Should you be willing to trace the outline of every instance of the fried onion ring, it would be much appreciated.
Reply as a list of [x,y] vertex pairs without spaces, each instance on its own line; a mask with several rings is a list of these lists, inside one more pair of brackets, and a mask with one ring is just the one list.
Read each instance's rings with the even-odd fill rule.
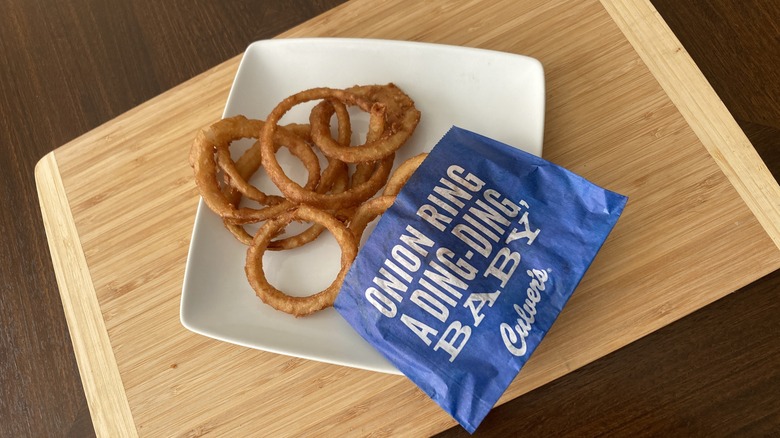
[[[377,167],[368,180],[355,186],[351,186],[346,190],[340,193],[319,193],[301,186],[285,175],[273,152],[273,144],[271,140],[276,132],[280,132],[276,127],[276,123],[283,113],[292,106],[292,102],[297,102],[297,95],[294,95],[284,101],[291,101],[284,105],[280,104],[269,117],[261,132],[261,145],[263,166],[271,179],[288,199],[297,204],[306,204],[319,208],[331,210],[339,210],[357,205],[375,194],[384,185],[392,169],[395,154],[392,154],[378,162]],[[323,120],[326,124],[332,115],[331,106],[323,105],[317,105],[312,110],[310,118],[318,121]],[[323,95],[328,96],[325,90],[329,90],[340,96],[343,94],[343,90],[321,89],[312,89],[320,91],[318,96]],[[334,159],[330,158],[329,162],[334,163]],[[329,127],[327,137],[330,137]]]
[[[291,153],[300,159],[308,171],[308,178],[304,188],[314,188],[319,182],[320,175],[319,160],[317,156],[309,146],[304,139],[283,127],[276,133],[274,146],[276,151],[282,145],[287,147]],[[218,141],[215,143],[217,158],[217,163],[227,176],[230,184],[241,192],[246,197],[262,203],[268,203],[268,196],[252,185],[248,183],[237,169],[230,155],[229,142]],[[256,142],[244,155],[256,155],[258,160],[261,155],[260,145]],[[264,122],[257,120],[249,120],[250,125],[256,127],[255,136],[258,130],[262,128]],[[298,126],[295,130],[301,130]]]
[[[358,146],[352,146],[342,145],[332,139],[326,121],[312,126],[312,140],[323,152],[326,156],[350,163],[379,160],[392,154],[405,143],[416,127],[419,120],[419,112],[412,105],[405,111],[402,124],[398,125],[397,129],[377,140]],[[266,127],[262,130],[261,141],[265,146],[267,142],[269,149],[275,132],[277,124],[284,114],[297,104],[322,99],[333,99],[338,100],[348,105],[356,106],[368,113],[375,102],[346,90],[327,88],[313,88],[295,94],[285,99],[276,106],[268,117]]]
[[[278,208],[281,198],[268,196],[260,192],[261,203],[271,204],[271,206],[259,209],[245,207],[239,208],[231,203],[220,185],[217,174],[218,168],[215,150],[227,149],[232,141],[242,138],[249,138],[256,137],[257,132],[249,132],[253,128],[259,129],[262,122],[249,120],[242,116],[238,116],[221,120],[198,132],[190,150],[189,162],[194,172],[196,184],[204,201],[209,208],[221,217],[233,220],[237,223],[249,223],[255,221],[264,220],[279,213],[285,209]],[[291,150],[299,151],[303,155],[307,149],[316,158],[306,142],[295,140],[286,141],[296,136],[283,129],[277,130],[280,139],[285,138],[284,142],[296,146],[291,146]],[[319,177],[319,163],[309,168],[310,174],[316,169],[316,176],[310,177],[306,185],[317,184]],[[230,160],[235,176],[240,176],[240,172],[235,168],[235,164]],[[277,148],[278,144],[274,142],[271,148]]]
[[[297,317],[305,316],[333,305],[347,272],[357,253],[357,245],[352,234],[343,223],[331,215],[321,210],[305,205],[301,205],[296,208],[268,221],[259,229],[247,251],[245,270],[250,284],[260,299],[267,304],[276,309],[293,315]],[[315,222],[327,228],[334,236],[338,242],[341,249],[340,269],[336,277],[328,287],[318,293],[304,297],[295,297],[287,295],[270,284],[264,274],[262,256],[272,237],[293,220]]]
[[[371,109],[368,132],[366,138],[367,143],[380,139],[385,130],[386,106],[374,104]],[[356,186],[361,184],[370,179],[371,174],[377,169],[378,162],[364,162],[356,164],[356,168],[351,180],[351,185]]]
[[402,188],[407,182],[411,175],[415,172],[422,162],[428,155],[428,153],[421,153],[404,161],[393,173],[388,180],[382,195],[389,195],[394,196],[398,194]]
[[[240,241],[248,245],[245,263],[245,272],[250,285],[261,300],[275,309],[300,317],[308,315],[333,305],[346,275],[357,254],[359,245],[368,224],[393,204],[399,192],[427,155],[422,154],[403,162],[391,176],[396,151],[412,136],[420,120],[420,114],[411,98],[392,83],[385,85],[360,85],[346,89],[314,88],[291,95],[275,106],[265,122],[240,116],[225,118],[199,131],[190,149],[189,159],[198,189],[206,205],[221,217],[226,228]],[[340,269],[330,285],[322,291],[303,297],[290,296],[270,284],[265,275],[263,259],[265,251],[294,248],[315,240],[326,228],[332,233],[341,248]],[[287,176],[275,156],[280,147],[285,147],[302,162],[308,173],[305,183],[298,183]],[[309,114],[308,124],[279,125],[280,120],[297,104],[318,100]],[[353,142],[349,106],[369,114],[368,130],[363,142]],[[262,167],[282,195],[265,194],[249,181]],[[242,138],[258,139],[235,161],[230,151],[234,141]],[[310,223],[304,231],[288,237],[281,236],[291,222]],[[259,229],[253,236],[245,225],[259,223]],[[253,200],[261,205],[243,206],[244,200]],[[334,115],[338,125],[335,132],[331,126]],[[370,200],[386,184],[381,196]],[[327,162],[322,170],[320,162]]]
[[[347,166],[343,163],[331,160],[323,173],[316,190],[319,194],[331,191],[337,193],[346,189],[348,184]],[[324,227],[318,224],[314,224],[299,234],[276,240],[270,241],[268,249],[273,250],[292,249],[303,245],[314,240],[324,231]],[[248,150],[235,162],[235,167],[241,177],[246,180],[261,167],[261,155],[258,141]],[[337,116],[339,137],[340,142],[349,142],[351,137],[351,125],[346,107],[339,102],[335,102],[330,108],[331,113],[335,112]],[[244,224],[236,222],[228,218],[224,218],[223,222],[226,228],[241,242],[247,245],[251,244],[253,236],[246,231]],[[284,127],[302,138],[309,138],[309,125],[291,124]],[[240,203],[242,193],[233,187],[226,187],[225,196],[236,208]],[[276,197],[286,208],[276,207],[273,213],[280,214],[283,210],[292,209],[295,205],[283,198]],[[330,105],[330,101],[322,103]]]
[[367,225],[379,215],[385,212],[394,202],[396,198],[395,196],[379,196],[360,205],[356,210],[349,224],[349,229],[358,245],[361,239]]
[[[416,108],[412,99],[392,83],[385,85],[357,86],[345,90],[348,96],[359,96],[356,102],[360,102],[364,99],[383,105],[387,108],[386,112],[387,122],[385,133],[382,137],[358,146],[346,147],[333,141],[326,129],[326,125],[321,122],[316,123],[312,122],[311,130],[312,140],[327,156],[336,158],[349,163],[355,163],[378,160],[398,150],[411,136],[420,120],[420,113]],[[358,103],[359,108],[367,112],[371,112],[371,108],[366,108]],[[344,103],[351,104],[345,100]],[[310,96],[300,96],[306,98]]]

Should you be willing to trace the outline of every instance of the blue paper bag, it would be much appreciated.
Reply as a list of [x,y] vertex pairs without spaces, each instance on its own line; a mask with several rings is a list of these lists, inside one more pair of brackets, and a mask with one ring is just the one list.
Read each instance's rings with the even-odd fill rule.
[[454,126],[431,151],[379,222],[354,261],[334,306],[355,330],[471,433],[475,430],[524,365],[565,305],[623,210],[628,198],[597,186],[563,168],[515,148]]

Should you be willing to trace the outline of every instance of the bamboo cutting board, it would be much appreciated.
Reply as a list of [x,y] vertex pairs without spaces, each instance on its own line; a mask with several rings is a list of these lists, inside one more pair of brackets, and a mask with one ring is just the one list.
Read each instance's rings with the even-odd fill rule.
[[[354,0],[286,33],[281,37],[326,36],[386,38],[478,47],[528,55],[540,59],[546,71],[547,101],[544,157],[630,199],[624,214],[552,330],[499,403],[512,399],[605,355],[720,298],[780,267],[780,189],[741,131],[674,36],[648,2],[579,1],[427,2]],[[217,435],[415,435],[435,433],[456,423],[404,377],[385,375],[267,353],[223,343],[188,332],[178,322],[181,284],[198,197],[186,158],[195,131],[220,117],[239,59],[235,57],[57,149],[40,161],[35,171],[41,207],[62,299],[95,428],[99,436]]]

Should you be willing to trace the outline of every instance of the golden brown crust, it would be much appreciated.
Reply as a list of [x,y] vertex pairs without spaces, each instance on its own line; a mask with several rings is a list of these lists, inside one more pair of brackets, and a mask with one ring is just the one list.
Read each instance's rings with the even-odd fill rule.
[[[332,305],[357,251],[360,239],[368,223],[391,206],[397,193],[425,156],[418,156],[402,164],[389,181],[396,150],[404,144],[415,129],[420,116],[411,99],[393,84],[385,85],[355,86],[349,89],[315,88],[291,95],[276,106],[265,122],[240,116],[223,119],[200,131],[192,145],[189,158],[198,188],[207,206],[221,217],[226,228],[240,241],[248,245],[245,271],[250,284],[260,299],[276,309],[298,316],[304,316]],[[326,228],[335,236],[342,250],[340,271],[331,285],[322,291],[307,297],[292,297],[278,290],[267,281],[263,271],[262,255],[265,251],[294,248],[315,240]],[[305,184],[301,185],[289,178],[278,163],[275,154],[279,147],[286,147],[303,162],[309,174]],[[351,145],[352,127],[347,106],[356,106],[370,115],[366,143],[356,146]],[[310,112],[308,124],[277,125],[281,117],[296,104],[321,99]],[[262,167],[283,196],[267,195],[247,181]],[[241,138],[257,138],[256,142],[233,162],[230,153],[230,143]],[[277,238],[292,221],[313,223],[305,231],[285,238]],[[245,228],[246,224],[264,222],[253,237]],[[244,197],[259,202],[260,208],[242,207]],[[331,120],[335,113],[338,124],[336,139],[331,135]],[[321,171],[317,151],[323,155],[328,165]],[[368,200],[387,184],[385,195]],[[350,179],[348,163],[355,163],[355,171]]]
[[390,176],[383,192],[383,195],[390,195],[394,196],[398,194],[403,187],[414,172],[415,172],[422,162],[428,155],[427,153],[422,153],[408,159],[397,168],[395,172]]
[[360,205],[356,210],[350,222],[349,228],[355,239],[359,243],[368,224],[378,216],[386,211],[394,202],[396,198],[395,196],[380,196]]
[[[357,245],[352,234],[343,223],[328,213],[306,205],[300,205],[295,209],[287,212],[265,223],[256,234],[247,252],[245,271],[250,284],[262,301],[274,308],[291,314],[297,317],[305,316],[333,305],[348,270],[357,254]],[[308,221],[316,222],[329,230],[337,240],[341,248],[340,270],[333,282],[325,289],[315,294],[304,297],[293,297],[282,292],[268,282],[263,270],[262,255],[272,237],[293,220]]]

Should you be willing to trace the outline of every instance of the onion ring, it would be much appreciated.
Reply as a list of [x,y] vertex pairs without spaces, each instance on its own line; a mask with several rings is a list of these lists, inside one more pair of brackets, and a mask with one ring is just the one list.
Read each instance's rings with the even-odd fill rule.
[[[314,188],[319,182],[320,174],[319,159],[303,138],[282,127],[277,133],[274,146],[276,150],[282,145],[286,146],[292,154],[301,160],[308,171],[308,178],[304,188]],[[267,203],[268,196],[252,185],[251,186],[236,168],[229,151],[229,142],[217,141],[215,145],[218,165],[228,177],[230,184],[241,192],[246,197],[262,203]],[[255,143],[244,155],[256,155],[259,161],[261,153],[259,144]],[[258,120],[250,120],[250,124],[256,127],[255,136],[257,130],[261,129],[264,123]],[[302,129],[298,126],[297,130]]]
[[[316,127],[312,125],[312,140],[323,152],[326,156],[350,163],[369,161],[375,161],[391,155],[404,144],[414,130],[419,120],[419,112],[412,106],[404,112],[403,123],[398,125],[399,129],[380,139],[354,147],[339,144],[330,137],[327,123],[319,123]],[[356,106],[369,113],[374,102],[369,99],[361,97],[349,91],[329,88],[313,88],[291,95],[278,104],[268,116],[266,126],[261,132],[261,143],[266,144],[270,147],[277,124],[284,114],[297,104],[320,99],[336,99],[348,105]],[[394,87],[399,93],[404,94],[399,90]]]
[[[319,193],[325,193],[331,190],[336,193],[346,190],[348,181],[347,166],[340,162],[335,162],[331,160],[323,173],[316,190]],[[318,224],[314,224],[299,234],[269,242],[268,249],[273,250],[292,249],[303,245],[314,240],[324,231],[324,227]],[[261,167],[261,155],[258,141],[235,162],[235,167],[242,178],[247,179]],[[348,113],[345,106],[339,102],[332,104],[328,102],[322,102],[329,105],[328,109],[331,113],[335,112],[337,116],[339,135],[339,141],[349,142],[351,135],[351,126]],[[224,218],[223,222],[226,228],[241,242],[247,245],[251,244],[253,236],[247,232],[242,223],[238,223],[228,218]],[[293,124],[283,127],[303,138],[308,138],[308,125]],[[242,193],[232,187],[228,187],[225,195],[234,206],[238,208]],[[278,215],[284,210],[293,208],[294,204],[284,198],[276,197],[286,208],[277,207],[273,212]]]
[[[356,186],[352,186],[340,193],[319,193],[302,187],[284,174],[273,152],[273,144],[271,140],[277,131],[276,123],[280,117],[301,98],[294,95],[284,100],[271,114],[262,129],[260,138],[262,153],[263,166],[271,179],[285,196],[295,203],[300,204],[306,204],[319,208],[330,210],[338,210],[357,205],[376,193],[386,181],[393,166],[394,154],[382,159],[369,179],[365,182]],[[332,114],[325,106],[316,105],[312,111],[310,119],[315,120],[324,120],[326,124]],[[344,95],[343,90],[323,89],[313,89],[315,96],[329,96],[328,92],[332,91],[337,96],[345,95],[348,100],[349,94]],[[328,127],[328,137],[332,140]]]
[[[295,209],[287,212],[277,218],[267,221],[257,232],[247,252],[245,271],[250,284],[260,299],[267,304],[276,309],[293,315],[297,317],[305,316],[333,305],[348,270],[357,253],[357,245],[350,230],[336,218],[321,210],[305,205],[300,205]],[[336,277],[328,287],[318,293],[305,297],[293,297],[285,294],[270,284],[264,274],[262,256],[272,237],[293,220],[310,221],[323,225],[333,234],[341,248],[341,256],[340,269]]]
[[[248,223],[255,221],[264,220],[285,210],[273,205],[259,210],[252,208],[239,208],[231,203],[223,191],[217,176],[217,161],[214,154],[215,149],[227,148],[232,140],[256,136],[256,132],[248,132],[247,129],[260,126],[259,121],[251,121],[242,116],[238,116],[218,121],[206,128],[199,131],[190,149],[189,161],[194,172],[196,184],[204,201],[209,208],[221,217],[231,219],[239,223]],[[264,194],[259,198],[264,198],[265,203],[278,204],[281,198],[272,198]],[[319,179],[319,165],[317,162],[316,177],[308,179],[312,181]],[[305,143],[301,143],[300,150],[309,149]],[[285,136],[286,131],[279,129],[280,136]],[[233,165],[236,175],[240,172]],[[272,148],[277,147],[275,142]],[[291,134],[287,133],[291,137],[295,137]]]
[[[224,224],[237,239],[248,245],[245,266],[247,279],[258,297],[271,307],[298,317],[307,315],[333,305],[349,268],[354,260],[367,225],[394,203],[397,194],[428,154],[421,154],[401,164],[390,179],[396,152],[411,137],[419,122],[420,114],[411,98],[391,82],[386,85],[361,85],[346,89],[314,88],[291,95],[275,106],[265,122],[240,116],[223,119],[199,131],[190,149],[189,161],[195,174],[195,180],[205,204],[222,218]],[[321,291],[306,297],[290,297],[269,283],[264,273],[263,254],[268,250],[295,248],[316,239],[326,228],[333,234],[341,248],[340,269],[330,285]],[[287,147],[304,165],[308,173],[305,183],[298,183],[287,176],[277,160],[276,153],[280,147]],[[368,132],[362,144],[353,144],[349,105],[369,114]],[[309,124],[278,125],[280,121],[296,104],[320,100],[309,113]],[[283,196],[264,193],[248,181],[262,166]],[[231,158],[231,144],[241,138],[257,138],[236,161]],[[279,237],[293,221],[312,223],[303,232],[284,238]],[[256,222],[263,222],[253,237],[243,226]],[[255,208],[240,206],[246,197],[262,205]],[[337,135],[332,134],[331,121],[335,113],[338,124]],[[387,184],[381,196],[368,200]],[[321,169],[322,155],[328,163]]]
[[[376,141],[381,137],[385,130],[386,106],[374,104],[371,109],[368,132],[366,138],[366,142]],[[359,185],[370,179],[371,175],[377,167],[378,163],[374,162],[365,162],[356,164],[356,168],[351,180],[352,187]]]
[[[412,99],[392,83],[385,85],[357,86],[345,90],[348,96],[356,96],[387,107],[388,128],[383,137],[358,146],[347,147],[334,142],[327,133],[326,126],[322,123],[311,123],[311,132],[312,140],[323,152],[327,156],[340,159],[345,162],[354,163],[377,160],[387,156],[399,149],[411,136],[420,120],[420,113],[416,108]],[[371,112],[370,108],[365,107],[360,104],[361,100],[356,100],[358,107],[367,112]],[[303,94],[299,98],[308,98],[311,96]],[[344,103],[351,104],[345,100]]]
[[428,155],[428,153],[421,153],[404,161],[393,173],[388,180],[382,195],[389,195],[394,196],[398,194],[411,176],[417,169],[422,162]]
[[[323,225],[316,223],[310,226],[305,230],[298,234],[274,241],[269,242],[268,249],[273,250],[290,249],[302,246],[316,239],[326,229]],[[337,180],[333,186],[332,190],[336,192],[343,190],[348,186],[348,176],[346,169],[335,177]],[[343,222],[347,219],[341,211],[331,213],[339,220]]]
[[396,198],[395,196],[380,196],[360,205],[356,210],[349,224],[349,229],[358,244],[359,244],[366,227],[373,220],[379,215],[385,212],[394,202]]

